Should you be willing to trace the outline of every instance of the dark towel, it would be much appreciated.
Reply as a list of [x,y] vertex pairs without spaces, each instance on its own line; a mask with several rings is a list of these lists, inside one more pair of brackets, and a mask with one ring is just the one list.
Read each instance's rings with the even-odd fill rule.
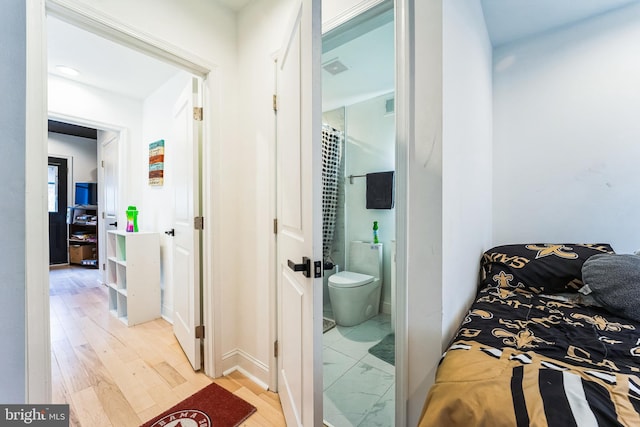
[[394,206],[394,171],[390,171],[388,172],[370,173],[366,175],[367,184],[366,193],[366,209],[392,209]]

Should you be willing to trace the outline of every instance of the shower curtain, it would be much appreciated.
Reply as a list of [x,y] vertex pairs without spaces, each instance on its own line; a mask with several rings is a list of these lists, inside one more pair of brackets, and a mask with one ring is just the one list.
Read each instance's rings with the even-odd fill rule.
[[333,262],[330,255],[333,241],[338,203],[338,186],[341,173],[340,167],[341,163],[342,146],[343,132],[333,128],[325,124],[322,129],[322,175],[323,197],[322,201],[323,213],[323,260]]

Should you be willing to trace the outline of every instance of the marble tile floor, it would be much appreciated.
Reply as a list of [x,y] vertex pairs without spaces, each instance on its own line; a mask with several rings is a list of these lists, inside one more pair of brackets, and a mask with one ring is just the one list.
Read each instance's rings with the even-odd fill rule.
[[[324,387],[323,412],[325,425],[335,427],[390,427],[394,425],[395,403],[395,370],[394,366],[370,354],[367,350],[391,332],[390,314],[381,314],[359,325],[348,327],[337,326],[323,334],[323,373]],[[325,308],[325,317],[333,318],[329,308]]]

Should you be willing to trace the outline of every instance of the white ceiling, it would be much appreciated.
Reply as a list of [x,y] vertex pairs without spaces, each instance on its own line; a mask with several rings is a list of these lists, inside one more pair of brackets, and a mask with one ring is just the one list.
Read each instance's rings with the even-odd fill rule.
[[638,3],[639,0],[507,0],[481,0],[488,32],[494,47],[516,40],[572,24],[585,19],[594,17],[612,10],[634,3]]
[[341,73],[333,75],[323,68],[322,78],[323,112],[345,105],[349,105],[355,102],[361,101],[372,96],[394,91],[395,75],[394,48],[394,23],[390,22],[321,55],[323,65],[338,59],[348,69]]
[[217,0],[217,2],[222,4],[226,6],[235,11],[238,11],[251,2],[256,0]]
[[[68,65],[82,73],[73,80],[142,100],[179,70],[172,66],[65,23],[53,17],[48,17],[48,35],[49,73],[59,75],[55,65]],[[570,24],[639,1],[638,0],[481,0],[489,34],[494,46]],[[323,91],[326,97],[325,104],[335,103],[337,97],[355,98],[360,93],[393,90],[393,48],[393,26],[387,24],[357,38],[323,55],[323,63],[336,57],[350,69],[346,72],[333,76],[323,70]],[[215,0],[236,12],[255,0]],[[374,82],[380,82],[378,87],[374,87]]]
[[[145,98],[178,72],[177,68],[155,59],[49,16],[47,24],[48,73],[72,79],[75,81],[140,100]],[[58,65],[68,66],[80,72],[79,76],[73,77],[66,76],[57,69]]]
[[[140,100],[144,99],[161,85],[178,72],[178,68],[73,26],[48,15],[47,25],[48,73],[71,79],[59,71],[55,66],[64,65],[78,70],[80,75],[71,78],[75,81]],[[213,0],[232,10],[238,11],[255,0]]]

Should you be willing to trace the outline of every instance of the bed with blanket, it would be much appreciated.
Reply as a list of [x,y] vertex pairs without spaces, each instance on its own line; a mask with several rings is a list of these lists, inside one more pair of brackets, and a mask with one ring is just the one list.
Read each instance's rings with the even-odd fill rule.
[[481,262],[481,278],[478,294],[439,365],[435,382],[426,399],[420,426],[493,426],[640,426],[640,256],[615,254],[609,244],[524,244],[499,246],[484,253]]

